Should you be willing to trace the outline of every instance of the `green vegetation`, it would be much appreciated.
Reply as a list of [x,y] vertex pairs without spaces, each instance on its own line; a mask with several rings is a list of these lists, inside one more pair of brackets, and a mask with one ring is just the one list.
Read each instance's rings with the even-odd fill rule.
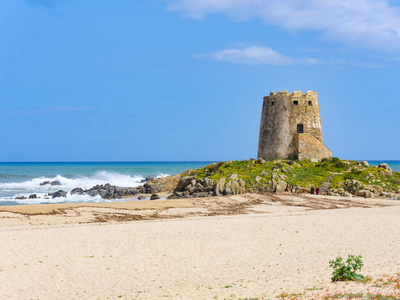
[[355,180],[359,182],[357,189],[362,190],[364,185],[371,185],[377,187],[376,191],[389,191],[393,192],[400,189],[400,172],[391,172],[384,169],[373,166],[366,166],[356,161],[341,160],[338,158],[335,157],[331,158],[326,158],[317,163],[307,160],[299,161],[287,160],[261,161],[253,159],[241,161],[234,161],[215,163],[200,169],[185,171],[182,176],[190,175],[195,176],[197,180],[205,178],[210,178],[215,182],[222,178],[229,180],[229,176],[236,173],[238,178],[244,180],[246,188],[263,191],[265,186],[269,185],[273,181],[285,181],[291,188],[296,186],[306,188],[321,186],[324,182],[330,183],[330,188],[335,189],[339,189],[343,192],[347,192],[354,193],[352,187],[346,186],[346,182]]
[[339,256],[334,260],[329,260],[329,264],[334,270],[331,279],[333,282],[338,281],[361,281],[365,280],[365,276],[355,273],[362,269],[363,263],[361,259],[362,257],[361,255],[357,256],[349,254],[347,260],[343,262],[343,258]]

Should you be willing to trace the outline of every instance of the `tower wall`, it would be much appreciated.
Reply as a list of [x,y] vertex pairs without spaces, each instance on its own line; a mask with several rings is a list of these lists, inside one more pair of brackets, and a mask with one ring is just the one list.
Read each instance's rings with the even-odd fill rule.
[[258,157],[263,157],[269,160],[280,159],[299,156],[298,143],[295,135],[299,132],[308,133],[317,139],[323,144],[323,139],[317,92],[309,91],[305,94],[299,91],[295,91],[290,94],[284,90],[276,94],[272,92],[269,96],[264,97],[261,120],[258,153]]

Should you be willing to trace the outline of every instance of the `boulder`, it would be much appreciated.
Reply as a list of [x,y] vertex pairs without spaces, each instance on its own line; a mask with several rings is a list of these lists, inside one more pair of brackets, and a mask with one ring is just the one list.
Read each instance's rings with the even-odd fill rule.
[[193,176],[183,176],[185,177],[180,177],[179,181],[176,187],[177,192],[178,191],[182,191],[187,190],[189,186],[196,182],[195,177]]
[[39,186],[50,185],[50,181],[45,181],[39,184],[41,185]]
[[29,199],[36,199],[37,197],[37,195],[35,194],[33,194],[29,196]]
[[198,184],[206,189],[212,189],[214,181],[210,178],[204,178],[197,181]]
[[15,199],[22,200],[24,200],[28,198],[24,196],[18,196],[20,197],[15,197]]
[[375,194],[379,194],[383,189],[381,186],[367,185],[365,185],[363,189],[366,190],[367,190]]
[[278,175],[278,178],[281,180],[287,180],[288,177],[285,175]]
[[154,179],[152,176],[149,176],[144,179],[140,181],[142,182],[140,183],[144,183],[150,181]]
[[368,167],[369,167],[369,163],[367,161],[363,160],[361,163],[363,166]]
[[173,175],[171,176],[163,177],[155,179],[145,183],[143,186],[144,190],[145,188],[146,193],[151,194],[163,192],[171,192],[177,189],[183,178],[191,178],[190,182],[194,180],[194,177],[188,177],[188,176],[181,178],[180,175]]
[[81,188],[76,188],[72,190],[71,190],[70,194],[73,195],[75,194],[80,195],[84,194],[84,190]]
[[223,192],[223,195],[228,195],[232,194],[232,191],[230,187],[226,187]]
[[225,178],[222,178],[218,180],[214,183],[212,190],[213,190],[213,196],[218,196],[223,195],[223,192],[225,188]]
[[378,165],[378,168],[382,168],[388,171],[392,172],[392,171],[388,164],[386,163],[382,163]]
[[157,200],[161,198],[156,194],[152,194],[150,198],[150,200]]
[[62,190],[60,190],[52,194],[52,198],[66,197],[67,196],[67,192]]
[[225,186],[224,194],[226,194],[225,192],[228,188],[230,192],[230,194],[242,194],[246,192],[245,189],[245,184],[244,180],[240,179],[233,179],[229,181],[228,181]]
[[310,189],[306,187],[296,186],[292,189],[293,192],[298,193],[309,193]]
[[282,193],[286,191],[288,184],[284,181],[278,181],[275,188],[274,192],[278,193]]
[[147,197],[143,195],[140,195],[138,198],[138,200],[143,200],[147,199]]
[[363,197],[366,198],[371,198],[372,196],[371,192],[367,190],[359,190],[357,194],[357,196]]
[[49,185],[53,186],[57,186],[61,185],[60,181],[56,180],[49,183],[51,184]]
[[264,164],[266,161],[262,158],[260,158],[257,160],[259,164]]

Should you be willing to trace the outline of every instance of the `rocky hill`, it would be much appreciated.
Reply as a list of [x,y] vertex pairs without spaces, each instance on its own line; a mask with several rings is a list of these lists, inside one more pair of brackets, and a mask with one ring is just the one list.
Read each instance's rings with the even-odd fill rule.
[[[182,173],[174,191],[170,198],[204,197],[245,193],[250,192],[269,192],[280,193],[284,192],[299,193],[309,193],[311,186],[320,188],[322,194],[342,196],[379,197],[395,199],[400,199],[400,173],[392,171],[386,163],[378,166],[371,166],[365,161],[360,162],[331,158],[323,159],[319,162],[285,160],[265,161],[264,159],[239,161],[231,161],[212,164],[200,169],[186,171]],[[146,185],[151,186],[151,182]]]

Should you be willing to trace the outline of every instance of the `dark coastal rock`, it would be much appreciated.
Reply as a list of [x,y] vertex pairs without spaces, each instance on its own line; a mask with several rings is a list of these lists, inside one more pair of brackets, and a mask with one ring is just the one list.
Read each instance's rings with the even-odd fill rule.
[[76,188],[71,191],[71,194],[86,195],[93,197],[100,195],[99,196],[104,199],[121,199],[125,197],[134,196],[140,194],[140,188],[124,187],[120,187],[107,184],[104,185],[97,185],[87,190],[84,190],[80,188]]
[[76,194],[78,195],[82,195],[84,192],[85,191],[81,188],[76,188],[72,190],[71,190],[70,194],[72,195]]
[[60,181],[56,180],[49,183],[51,184],[49,185],[53,186],[57,186],[61,185]]
[[52,194],[52,198],[57,198],[64,197],[64,199],[67,195],[67,192],[62,190],[60,190]]
[[29,199],[37,199],[37,195],[35,194],[33,194],[29,196]]
[[194,176],[183,176],[185,177],[181,177],[179,182],[176,188],[176,190],[181,191],[187,190],[189,186],[189,188],[194,185],[196,181]]
[[156,194],[152,194],[150,198],[150,200],[157,200],[161,198]]
[[143,195],[140,195],[138,198],[138,200],[143,200],[147,199],[147,197]]
[[39,186],[50,185],[50,181],[45,181],[39,184],[41,185]]
[[17,197],[14,199],[23,200],[27,199],[27,197],[23,196],[19,196],[21,197]]
[[150,181],[154,179],[152,176],[149,176],[144,179],[140,181],[142,182],[140,183],[144,183]]

